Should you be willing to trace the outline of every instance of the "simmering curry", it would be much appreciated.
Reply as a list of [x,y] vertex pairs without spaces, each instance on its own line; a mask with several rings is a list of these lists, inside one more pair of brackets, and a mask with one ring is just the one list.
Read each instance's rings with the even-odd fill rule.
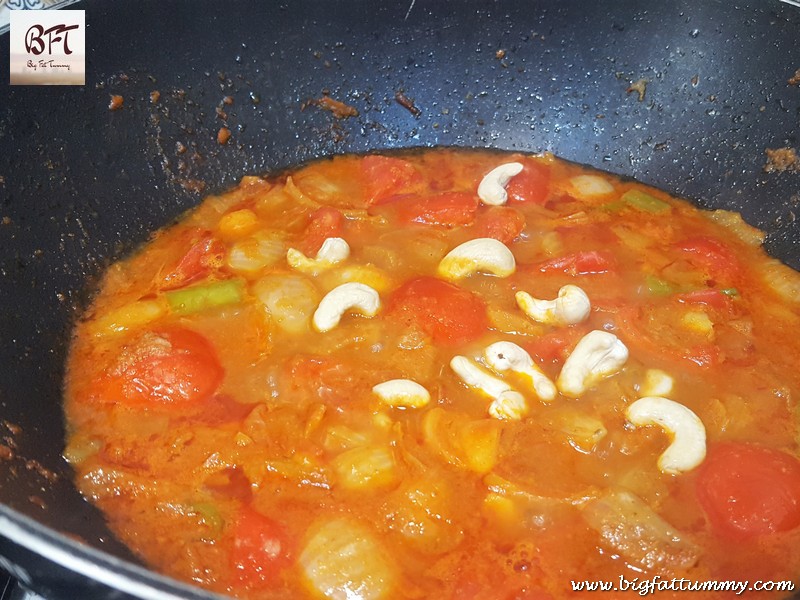
[[[545,156],[439,149],[400,155],[336,156],[272,178],[246,177],[233,192],[210,198],[179,223],[158,233],[138,254],[111,267],[73,342],[66,387],[67,459],[74,465],[80,490],[102,509],[115,533],[149,564],[166,574],[241,598],[405,599],[551,599],[573,597],[579,588],[602,582],[635,591],[660,580],[662,593],[708,582],[746,582],[786,596],[789,582],[800,574],[800,460],[798,454],[800,275],[761,251],[762,234],[728,211],[703,211],[657,190]],[[732,592],[706,591],[693,598],[731,598]]]

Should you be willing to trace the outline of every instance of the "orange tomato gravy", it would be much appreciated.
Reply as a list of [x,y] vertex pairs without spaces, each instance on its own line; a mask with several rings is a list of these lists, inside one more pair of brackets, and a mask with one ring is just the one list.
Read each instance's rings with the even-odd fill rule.
[[[159,232],[132,257],[112,265],[74,339],[66,381],[67,457],[83,494],[103,511],[114,532],[154,569],[205,588],[242,598],[455,599],[553,599],[579,597],[571,582],[685,578],[686,582],[794,580],[800,575],[800,472],[797,400],[800,393],[799,276],[760,250],[761,236],[733,213],[703,211],[654,189],[546,156],[440,149],[384,156],[336,156],[275,177],[246,177],[234,191],[208,199],[176,225]],[[513,342],[554,384],[579,342],[592,330],[613,334],[629,353],[622,365],[588,379],[584,391],[541,399],[526,375],[492,368],[483,352],[495,342]],[[699,465],[669,473],[658,460],[679,434],[656,424],[634,426],[626,410],[643,396],[661,396],[696,414],[706,433]],[[475,238],[499,240],[515,258],[513,273],[497,275],[488,261],[462,277],[440,268],[449,251]],[[517,292],[552,301],[566,284],[580,287],[592,303],[587,318],[572,324],[536,321],[516,301]],[[368,286],[380,300],[376,311],[346,307],[337,325],[322,333],[313,315],[327,293],[348,282]],[[497,394],[468,384],[450,365],[457,355],[523,398],[520,414],[491,415]],[[506,184],[506,204],[488,206],[476,194],[481,181],[493,168],[511,161],[524,168]],[[395,378],[414,381],[430,398],[381,398],[372,387]],[[339,262],[314,259],[330,237],[345,240],[350,254]],[[693,598],[729,598],[731,592],[703,592]],[[290,248],[308,260],[289,265]]]

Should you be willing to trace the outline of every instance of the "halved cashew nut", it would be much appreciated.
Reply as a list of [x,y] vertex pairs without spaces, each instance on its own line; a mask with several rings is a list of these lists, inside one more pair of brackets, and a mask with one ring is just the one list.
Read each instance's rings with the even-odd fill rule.
[[512,177],[518,175],[524,168],[522,164],[518,162],[512,162],[503,164],[495,168],[483,177],[478,187],[477,193],[480,199],[484,204],[491,205],[504,205],[507,201],[507,191],[505,189]]
[[645,374],[644,382],[639,391],[642,396],[666,396],[672,393],[674,382],[673,378],[665,372],[658,369],[648,369]]
[[472,361],[464,356],[454,356],[450,363],[451,368],[462,380],[468,386],[479,390],[493,399],[489,409],[490,416],[500,419],[521,420],[527,411],[527,403],[524,397],[505,382],[489,374]]
[[425,406],[430,403],[431,398],[430,394],[426,388],[414,381],[406,379],[395,379],[380,383],[374,386],[372,390],[381,400],[385,404],[394,407],[412,407],[416,408]]
[[561,287],[555,300],[548,301],[534,298],[524,291],[517,292],[515,296],[517,304],[529,318],[538,322],[556,325],[570,325],[582,322],[589,316],[591,309],[591,303],[587,295],[580,287],[573,285],[566,285]]
[[662,472],[670,474],[678,474],[694,469],[703,461],[706,455],[706,433],[703,423],[695,413],[680,403],[658,396],[648,396],[635,401],[626,408],[626,417],[629,422],[638,427],[650,425],[657,425],[664,429],[672,438],[672,442],[659,458],[658,465]]
[[350,254],[350,248],[347,242],[341,238],[335,237],[325,239],[315,258],[311,259],[307,257],[299,250],[291,248],[287,251],[287,261],[289,266],[304,273],[317,273],[340,263],[348,258]]
[[493,400],[488,409],[490,416],[500,420],[520,420],[524,417],[528,410],[527,403],[523,395],[513,390],[509,390],[504,392],[498,397]]
[[564,395],[577,398],[587,389],[599,380],[617,373],[626,362],[629,354],[626,346],[614,335],[605,331],[595,330],[590,332],[582,338],[565,362],[556,383],[557,387]]
[[460,245],[450,251],[440,262],[438,269],[439,275],[449,279],[460,279],[478,272],[490,273],[499,277],[507,277],[514,273],[516,266],[515,258],[509,248],[499,241],[492,238],[476,238]]
[[350,282],[338,286],[325,295],[320,302],[313,316],[312,321],[314,327],[317,331],[326,332],[337,326],[345,312],[354,311],[368,317],[374,317],[380,307],[380,299],[377,291],[366,285],[354,282]]
[[550,402],[556,397],[557,391],[554,383],[536,366],[531,357],[523,348],[511,342],[502,341],[489,345],[484,352],[484,357],[488,365],[497,372],[512,371],[529,377],[536,395],[543,401]]

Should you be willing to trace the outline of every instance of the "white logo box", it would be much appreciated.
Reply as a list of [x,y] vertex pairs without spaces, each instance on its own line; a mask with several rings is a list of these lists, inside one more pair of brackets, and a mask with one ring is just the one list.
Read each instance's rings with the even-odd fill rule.
[[85,10],[11,10],[10,14],[9,49],[9,72],[11,85],[85,85]]

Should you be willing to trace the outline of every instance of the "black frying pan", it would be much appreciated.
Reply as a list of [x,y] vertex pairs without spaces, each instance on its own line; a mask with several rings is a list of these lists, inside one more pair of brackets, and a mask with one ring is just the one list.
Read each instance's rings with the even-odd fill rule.
[[[394,2],[200,2],[95,0],[70,7],[87,10],[87,85],[83,87],[9,87],[7,76],[7,37],[0,38],[0,439],[13,438],[15,457],[0,460],[0,566],[12,570],[24,584],[53,598],[179,595],[208,597],[147,572],[109,533],[100,515],[77,494],[61,456],[64,435],[59,392],[70,329],[102,267],[130,251],[207,194],[233,186],[242,175],[279,169],[327,154],[416,146],[453,145],[544,151],[656,185],[710,207],[740,210],[749,222],[768,231],[767,248],[790,265],[800,268],[800,224],[794,219],[800,203],[800,173],[765,174],[765,148],[800,147],[800,89],[786,82],[800,66],[800,9],[773,0],[640,2],[629,0],[476,2],[429,0]],[[326,93],[357,108],[359,115],[342,121],[306,102]],[[218,145],[215,132],[225,123],[233,135],[226,146]],[[648,79],[645,96],[626,92],[631,82]],[[124,96],[123,109],[108,111],[110,93]],[[395,99],[398,92],[413,100],[418,116]],[[150,92],[159,90],[160,101],[151,104]],[[221,105],[228,121],[215,114]]]

